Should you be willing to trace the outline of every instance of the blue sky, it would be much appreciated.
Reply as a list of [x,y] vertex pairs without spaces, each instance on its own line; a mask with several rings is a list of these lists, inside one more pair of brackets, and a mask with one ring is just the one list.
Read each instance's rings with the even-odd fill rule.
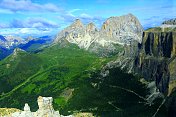
[[160,25],[162,21],[167,19],[176,18],[176,4],[176,0],[0,0],[0,28],[56,28],[61,29],[67,26],[77,18],[81,19],[84,23],[93,22],[99,27],[101,26],[102,22],[104,22],[106,18],[113,16],[118,16],[126,14],[131,13],[138,17],[143,27],[148,27]]

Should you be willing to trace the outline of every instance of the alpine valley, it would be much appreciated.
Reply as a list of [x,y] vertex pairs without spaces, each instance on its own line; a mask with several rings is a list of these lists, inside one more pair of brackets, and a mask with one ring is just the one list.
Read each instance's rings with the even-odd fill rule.
[[[82,23],[81,19],[76,19],[71,25],[59,32],[56,37],[52,36],[46,36],[37,38],[29,37],[23,41],[22,37],[10,37],[0,36],[0,67],[0,116],[5,117],[28,117],[38,117],[42,117],[46,116],[53,117],[63,116],[86,117],[90,117],[94,116],[101,117],[176,117],[176,43],[175,20],[164,21],[160,26],[144,30],[138,19],[132,14],[128,14],[121,16],[111,17],[106,20],[100,28],[97,28],[95,24],[91,22],[87,24]],[[12,113],[16,112],[16,116]],[[38,99],[38,107],[37,104],[37,97]]]

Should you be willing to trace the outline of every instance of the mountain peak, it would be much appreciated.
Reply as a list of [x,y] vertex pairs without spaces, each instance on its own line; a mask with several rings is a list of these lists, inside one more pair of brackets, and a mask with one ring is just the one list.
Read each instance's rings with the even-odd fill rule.
[[14,51],[15,52],[25,52],[25,50],[19,48],[15,48]]
[[84,27],[84,25],[81,21],[80,19],[76,19],[71,26],[74,27]]
[[13,52],[14,57],[15,56],[19,54],[17,53],[23,53],[27,51],[24,50],[19,48],[15,48]]
[[88,26],[94,26],[96,25],[92,22],[91,22],[86,25]]
[[106,20],[103,24],[101,29],[99,31],[93,23],[90,23],[85,26],[83,24],[79,19],[76,19],[74,23],[63,30],[59,33],[55,41],[56,42],[61,42],[58,40],[65,39],[71,43],[73,43],[77,44],[80,48],[84,48],[87,50],[93,47],[95,46],[93,45],[104,47],[109,47],[110,44],[119,44],[123,45],[125,44],[129,44],[133,41],[136,41],[141,42],[142,38],[143,28],[142,26],[136,17],[131,14],[127,14],[127,15],[115,17],[111,17]]
[[128,13],[127,16],[134,17],[135,17],[132,13]]
[[137,18],[132,14],[127,14],[127,15],[111,17],[106,20],[103,24],[101,30],[101,36],[104,37],[115,38],[113,39],[117,41],[116,42],[122,43],[125,44],[129,44],[131,40],[138,40],[136,41],[141,42],[142,38],[143,27],[142,26]]
[[94,23],[90,22],[92,23],[87,24],[86,29],[87,32],[92,31],[98,31],[98,30]]

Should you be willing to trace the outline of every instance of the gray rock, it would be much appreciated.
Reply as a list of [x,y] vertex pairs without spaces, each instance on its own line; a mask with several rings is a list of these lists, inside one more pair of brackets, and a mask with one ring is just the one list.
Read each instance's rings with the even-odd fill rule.
[[24,107],[24,111],[29,112],[30,112],[30,108],[28,104],[26,103]]
[[176,17],[175,19],[171,19],[163,22],[162,24],[172,25],[176,25]]
[[29,105],[26,103],[24,107],[24,111],[20,112],[16,112],[10,115],[6,116],[3,117],[73,117],[72,115],[68,116],[66,116],[60,115],[59,111],[55,111],[52,104],[53,98],[51,97],[43,97],[39,96],[37,102],[38,100],[38,104],[39,108],[36,112],[31,112],[30,109]]
[[[107,53],[113,52],[116,51],[116,47],[113,45],[117,44],[121,45],[128,44],[135,40],[140,43],[141,43],[142,39],[143,28],[137,18],[131,14],[127,14],[129,15],[126,15],[118,17],[111,17],[106,20],[103,24],[100,30],[92,23],[90,23],[87,25],[86,26],[78,19],[72,24],[60,32],[55,40],[55,43],[60,43],[64,42],[61,40],[66,40],[71,43],[77,44],[80,48],[85,48],[83,49],[89,50],[96,53],[98,50],[107,51]],[[100,49],[103,48],[105,49]]]
[[143,40],[141,44],[139,44],[138,53],[135,59],[135,73],[139,73],[148,81],[155,81],[156,86],[159,90],[161,92],[168,95],[170,81],[174,81],[175,80],[174,75],[175,77],[175,61],[176,51],[175,46],[176,48],[176,42],[175,37],[176,33],[174,32],[144,32],[143,36]]

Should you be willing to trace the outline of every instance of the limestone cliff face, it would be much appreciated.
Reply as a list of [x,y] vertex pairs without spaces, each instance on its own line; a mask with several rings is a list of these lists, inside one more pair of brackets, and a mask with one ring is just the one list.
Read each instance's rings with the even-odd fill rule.
[[176,74],[174,70],[176,65],[175,59],[176,51],[176,33],[174,32],[144,32],[143,35],[143,39],[141,45],[139,42],[138,47],[138,54],[135,60],[135,72],[142,74],[142,75],[146,80],[151,81],[155,81],[156,85],[160,92],[168,94],[168,91],[173,90],[171,89],[169,90],[169,86],[170,82],[176,80],[175,77]]
[[63,39],[64,39],[71,43],[77,44],[80,48],[84,48],[93,52],[95,52],[101,48],[101,49],[104,48],[110,52],[114,51],[115,53],[115,49],[116,49],[114,45],[117,44],[123,45],[126,44],[130,44],[132,40],[133,41],[136,40],[137,42],[141,42],[143,29],[137,18],[131,14],[127,14],[129,15],[126,15],[118,17],[111,17],[105,21],[100,30],[92,23],[89,24],[85,26],[82,22],[78,19],[72,24],[60,32],[57,37],[55,41],[55,43],[61,43]]
[[175,54],[175,50],[176,40],[174,40],[176,34],[173,32],[162,32],[158,33],[144,32],[143,34],[143,38],[142,45],[144,45],[145,53],[147,55],[152,55],[156,57],[164,57],[169,58]]

